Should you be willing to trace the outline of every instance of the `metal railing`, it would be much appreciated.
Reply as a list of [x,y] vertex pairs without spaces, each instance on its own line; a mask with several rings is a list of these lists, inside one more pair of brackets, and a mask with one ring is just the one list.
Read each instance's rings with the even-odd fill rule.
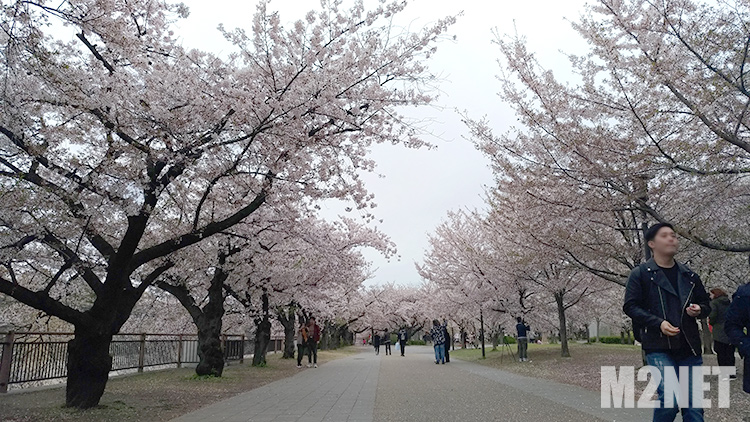
[[[73,338],[73,333],[35,332],[0,333],[2,352],[0,359],[0,393],[6,393],[10,385],[20,385],[63,378],[67,376],[68,341]],[[145,368],[169,366],[180,367],[184,364],[199,363],[197,334],[184,334],[122,333],[115,336],[110,346],[110,353],[113,358],[112,372],[129,371],[136,370],[141,373]],[[224,334],[221,338],[226,361],[238,361],[243,364],[246,351],[250,350],[244,335]],[[280,340],[272,340],[268,351],[281,349]]]

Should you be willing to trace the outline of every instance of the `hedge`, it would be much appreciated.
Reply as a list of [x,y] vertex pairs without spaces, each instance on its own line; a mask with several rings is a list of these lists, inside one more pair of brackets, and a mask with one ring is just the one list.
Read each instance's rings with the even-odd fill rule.
[[[622,338],[619,336],[603,336],[601,337],[600,338],[600,343],[609,344],[622,344]],[[595,337],[591,337],[593,338],[590,338],[590,342],[594,343],[597,339]],[[627,336],[625,339],[626,343],[631,344],[628,340]]]
[[507,336],[504,336],[504,340],[505,344],[516,344],[517,342],[516,338],[515,337],[509,336],[505,335]]

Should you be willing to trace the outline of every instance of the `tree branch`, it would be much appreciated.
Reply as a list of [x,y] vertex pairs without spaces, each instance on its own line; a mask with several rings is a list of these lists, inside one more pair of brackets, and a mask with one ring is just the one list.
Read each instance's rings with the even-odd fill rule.
[[104,58],[94,45],[92,45],[82,32],[75,35],[79,38],[89,50],[104,66],[108,70],[110,74],[114,73],[115,71],[114,67]]
[[76,326],[91,326],[95,325],[96,321],[88,315],[82,312],[67,306],[52,298],[46,292],[39,292],[30,290],[20,285],[0,277],[0,292],[9,296],[29,306],[43,311],[48,314],[59,318]]
[[266,184],[256,196],[253,201],[233,214],[222,220],[210,223],[201,228],[171,239],[138,252],[133,256],[130,269],[134,270],[145,263],[150,261],[167,255],[178,250],[199,242],[203,239],[220,232],[238,223],[254,212],[265,202],[268,190],[271,184],[272,174],[269,173]]

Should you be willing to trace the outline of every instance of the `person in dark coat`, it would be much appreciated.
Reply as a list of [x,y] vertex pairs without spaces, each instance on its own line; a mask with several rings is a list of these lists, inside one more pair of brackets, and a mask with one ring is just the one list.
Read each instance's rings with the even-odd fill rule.
[[[717,355],[717,359],[719,367],[735,367],[735,347],[731,342],[725,331],[724,325],[726,317],[726,312],[730,305],[730,301],[725,291],[719,288],[710,289],[711,304],[711,312],[708,318],[714,342],[714,350]],[[734,379],[737,375],[731,374],[723,376]]]
[[440,325],[439,321],[436,318],[433,322],[433,326],[430,331],[430,335],[432,339],[434,351],[435,351],[435,364],[445,364],[445,344],[446,340],[444,336],[444,327]]
[[398,335],[398,339],[400,348],[400,352],[402,357],[405,356],[405,348],[408,338],[408,334],[406,329],[402,328],[399,332]]
[[387,328],[386,330],[385,328],[384,334],[381,340],[381,342],[385,347],[385,351],[386,355],[390,355],[392,354],[391,349],[391,335]]
[[[683,420],[704,421],[704,410],[701,405],[692,403],[693,375],[695,367],[703,366],[701,342],[697,321],[710,315],[710,299],[698,275],[685,265],[674,260],[679,247],[679,241],[673,227],[666,223],[657,223],[647,230],[644,237],[653,254],[653,259],[632,269],[627,282],[623,310],[632,319],[634,328],[639,329],[642,346],[648,364],[660,371],[661,381],[657,387],[659,407],[654,408],[653,421],[673,421],[681,409]],[[665,407],[665,390],[664,381],[667,368],[674,370],[679,379],[680,367],[688,367],[688,407],[679,409],[675,400],[672,407]]]
[[381,342],[381,339],[379,333],[375,333],[373,337],[373,345],[375,349],[376,353],[376,355],[379,355],[379,351]]
[[453,342],[451,337],[447,329],[447,322],[448,321],[444,320],[443,325],[443,330],[444,330],[443,334],[445,339],[445,362],[448,363],[450,362],[450,348]]
[[307,328],[308,326],[308,341],[306,347],[308,358],[308,367],[313,366],[311,367],[317,368],[318,344],[321,338],[321,328],[316,323],[316,319],[312,316],[308,321]]
[[517,328],[517,344],[518,350],[519,362],[524,362],[528,361],[528,357],[527,353],[528,347],[528,332],[530,328],[522,318],[523,317],[518,316],[517,319],[516,330]]
[[[727,309],[724,329],[731,342],[736,345],[741,356],[744,360],[743,389],[746,393],[750,393],[750,282],[738,288],[728,309]],[[746,328],[747,333],[743,332]]]
[[302,368],[301,362],[306,351],[306,346],[308,342],[309,331],[306,323],[302,320],[300,320],[300,327],[297,334],[297,346],[298,350],[297,361],[297,368]]

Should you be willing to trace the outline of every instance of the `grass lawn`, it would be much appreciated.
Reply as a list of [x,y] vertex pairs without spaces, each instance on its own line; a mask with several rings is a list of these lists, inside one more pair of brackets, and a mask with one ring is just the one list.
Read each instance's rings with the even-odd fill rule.
[[[108,383],[99,407],[83,411],[63,407],[65,396],[64,386],[49,389],[0,395],[0,422],[33,422],[78,421],[82,422],[159,421],[169,420],[207,405],[295,374],[300,370],[296,368],[296,359],[281,359],[281,353],[267,355],[268,367],[252,367],[248,359],[244,365],[235,364],[226,367],[221,378],[195,379],[194,367],[150,372],[111,379]],[[332,351],[319,351],[318,360],[320,364],[359,352],[353,346]]]
[[[634,366],[636,370],[642,366],[640,346],[595,343],[589,344],[569,343],[571,356],[567,358],[560,357],[560,344],[529,344],[528,356],[531,361],[522,363],[509,357],[507,350],[499,348],[495,351],[491,351],[491,345],[486,350],[486,358],[482,360],[481,349],[468,349],[451,351],[451,357],[493,367],[531,377],[548,379],[567,384],[575,385],[594,391],[601,391],[601,366]],[[741,391],[742,359],[737,359],[738,380],[730,382],[730,408],[726,409],[711,408],[705,410],[706,421],[737,421],[750,415],[750,395]],[[716,407],[718,395],[717,376],[706,377],[706,382],[711,381],[711,392],[706,394],[706,398],[712,397],[712,402]],[[703,355],[704,366],[714,366],[718,364],[715,355]],[[636,382],[635,382],[637,401],[647,382]],[[510,348],[515,354],[518,348],[514,343]]]

